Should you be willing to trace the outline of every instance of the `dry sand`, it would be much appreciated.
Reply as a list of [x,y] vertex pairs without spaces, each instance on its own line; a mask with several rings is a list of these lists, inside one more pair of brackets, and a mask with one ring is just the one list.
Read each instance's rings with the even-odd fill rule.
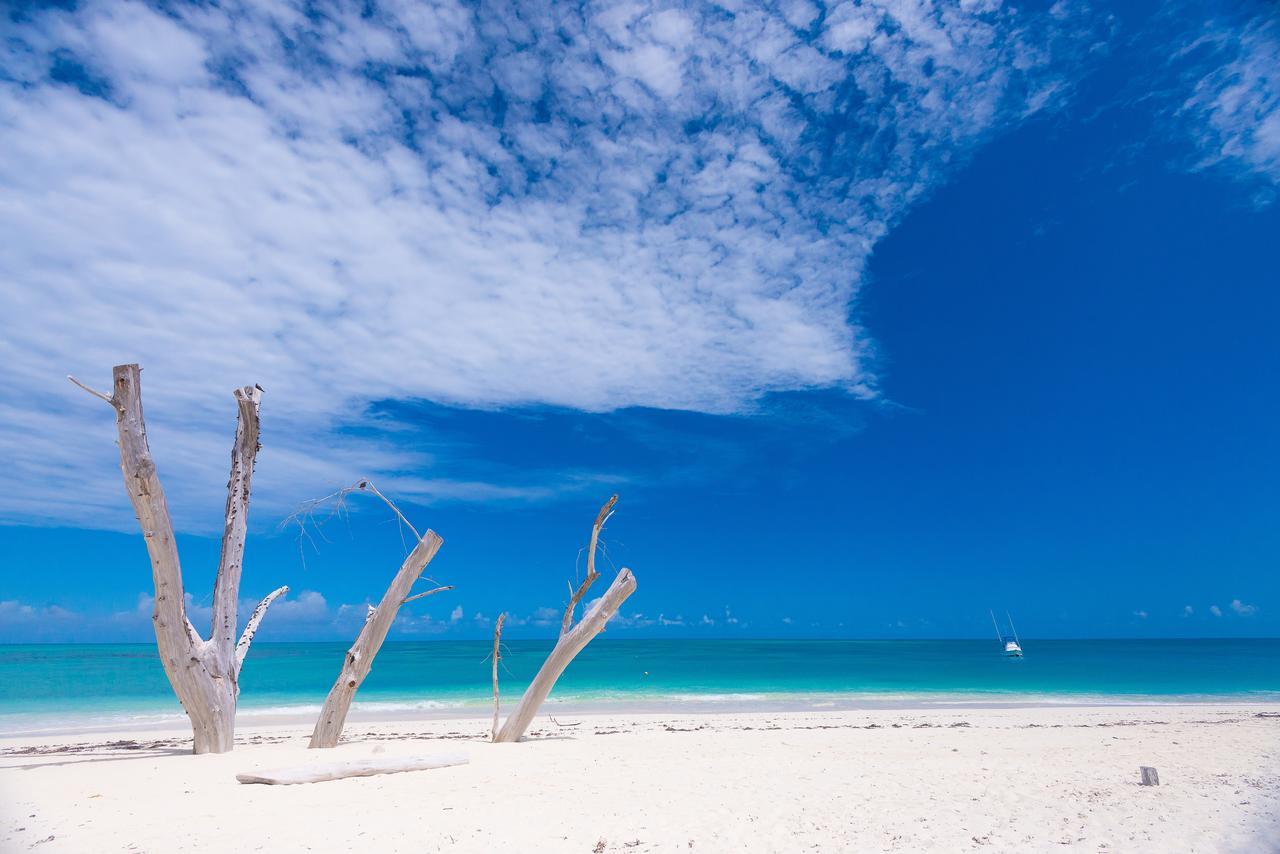
[[[1275,706],[1178,706],[809,712],[679,715],[617,714],[538,720],[528,742],[512,745],[488,745],[486,720],[352,723],[343,746],[323,753],[305,750],[307,727],[241,727],[233,754],[193,757],[181,735],[172,731],[37,739],[0,739],[0,850],[42,852],[296,851],[637,852],[963,851],[1280,852],[1280,710]],[[471,763],[458,767],[295,786],[240,785],[235,773],[345,758],[408,756],[462,750]],[[1139,765],[1156,766],[1162,785],[1139,787]]]

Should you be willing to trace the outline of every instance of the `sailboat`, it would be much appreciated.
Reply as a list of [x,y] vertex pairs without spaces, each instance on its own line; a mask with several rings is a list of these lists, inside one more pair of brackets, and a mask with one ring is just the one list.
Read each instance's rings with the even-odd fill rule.
[[1004,635],[1001,631],[993,612],[989,610],[997,633],[998,640],[1003,647],[1004,655],[1008,657],[1021,657],[1023,653],[1016,631],[1008,612],[1006,612],[1006,618],[1010,628],[1011,635]]

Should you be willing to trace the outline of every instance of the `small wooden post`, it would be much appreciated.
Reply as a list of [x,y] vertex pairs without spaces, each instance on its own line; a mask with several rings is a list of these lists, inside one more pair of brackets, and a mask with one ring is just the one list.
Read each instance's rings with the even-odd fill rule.
[[1160,786],[1157,770],[1154,767],[1140,766],[1141,780],[1141,785],[1146,786]]

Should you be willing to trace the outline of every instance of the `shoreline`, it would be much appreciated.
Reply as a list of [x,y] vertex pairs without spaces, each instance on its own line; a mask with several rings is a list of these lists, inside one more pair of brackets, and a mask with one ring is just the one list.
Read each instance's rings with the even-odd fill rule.
[[[550,697],[543,708],[550,714],[602,716],[628,714],[652,715],[659,714],[696,715],[857,711],[1070,709],[1154,707],[1280,707],[1280,691],[1260,695],[1183,695],[980,692],[906,692],[898,693],[800,692],[682,693],[599,697]],[[174,700],[171,710],[148,709],[122,710],[99,714],[51,711],[0,714],[0,742],[12,739],[84,735],[113,732],[182,731],[188,729],[187,717]],[[407,698],[358,700],[352,705],[350,720],[355,723],[389,723],[489,719],[492,715],[491,699],[447,701]],[[262,706],[242,705],[237,714],[237,727],[312,725],[322,706],[317,702]],[[504,714],[520,695],[514,693],[503,698]]]
[[[231,754],[193,756],[188,735],[168,730],[102,733],[79,741],[73,736],[0,739],[0,796],[10,807],[0,824],[0,849],[75,852],[89,850],[337,850],[342,849],[565,852],[756,851],[1275,851],[1280,827],[1280,714],[1274,704],[1224,703],[1074,707],[833,710],[742,712],[540,716],[522,744],[489,744],[487,719],[480,717],[389,722],[351,720],[337,749],[308,751],[309,725],[241,725]],[[285,787],[240,785],[235,774],[333,761],[426,756],[464,752],[469,764],[450,768]],[[1140,764],[1159,769],[1160,787],[1139,786]]]

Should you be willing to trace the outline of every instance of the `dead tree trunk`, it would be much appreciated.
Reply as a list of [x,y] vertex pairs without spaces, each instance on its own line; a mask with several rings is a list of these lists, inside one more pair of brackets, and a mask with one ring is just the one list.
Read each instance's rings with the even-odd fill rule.
[[[617,499],[615,494],[602,507],[593,526],[588,552],[587,576],[577,590],[572,593],[563,618],[560,637],[515,709],[494,736],[494,742],[515,742],[521,739],[558,679],[570,663],[606,625],[622,604],[636,590],[636,581],[630,569],[622,568],[604,595],[577,624],[573,625],[574,610],[584,595],[599,576],[595,569],[595,555],[601,530],[611,515]],[[495,673],[495,701],[497,697],[497,682]]]
[[153,621],[158,650],[168,679],[192,722],[195,754],[220,753],[232,750],[239,673],[247,650],[267,606],[289,588],[279,588],[261,602],[237,644],[235,636],[238,596],[252,475],[258,449],[260,388],[253,385],[234,390],[239,412],[235,441],[233,445],[222,548],[215,587],[210,640],[204,640],[187,617],[179,557],[167,503],[148,444],[141,400],[139,365],[117,365],[113,370],[113,392],[110,397],[69,378],[77,385],[110,404],[116,410],[121,464],[125,486],[139,521],[151,561],[155,595]]
[[[336,746],[340,738],[350,706],[361,684],[370,672],[373,662],[393,623],[401,606],[407,602],[452,589],[451,585],[443,586],[411,596],[410,591],[442,544],[442,539],[430,529],[422,537],[410,526],[417,540],[416,546],[404,561],[378,605],[370,608],[363,627],[347,653],[340,673],[327,697],[313,731],[309,748],[330,748]],[[366,480],[353,489],[371,491],[393,508],[401,520],[407,522],[395,507]]]
[[496,621],[492,657],[492,672],[493,714],[491,730],[491,741],[496,741],[499,729],[500,714],[499,671],[501,636],[506,616],[504,613],[499,615]]

